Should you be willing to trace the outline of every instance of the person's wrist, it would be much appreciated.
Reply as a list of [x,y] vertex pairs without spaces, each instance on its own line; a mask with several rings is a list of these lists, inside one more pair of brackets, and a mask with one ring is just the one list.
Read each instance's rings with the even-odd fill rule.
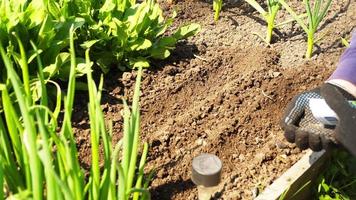
[[348,81],[340,79],[331,79],[333,80],[329,80],[325,82],[328,83],[334,86],[338,87],[342,89],[351,95],[355,98],[356,98],[356,85],[355,85],[352,83]]

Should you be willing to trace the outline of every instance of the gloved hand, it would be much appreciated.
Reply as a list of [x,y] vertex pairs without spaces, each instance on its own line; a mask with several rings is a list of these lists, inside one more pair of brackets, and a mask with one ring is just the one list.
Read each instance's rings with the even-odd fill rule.
[[[355,30],[351,39],[350,48],[346,49],[339,61],[337,68],[327,81],[321,88],[317,88],[313,90],[301,93],[302,94],[296,96],[288,105],[283,116],[281,123],[282,128],[285,132],[286,139],[290,142],[295,142],[298,147],[305,149],[309,147],[316,151],[323,149],[325,149],[332,144],[341,144],[356,156],[356,109],[352,108],[346,100],[355,100],[356,94],[356,30]],[[313,98],[325,99],[327,103],[334,111],[339,118],[338,125],[331,127],[327,127],[316,119],[314,117],[311,112],[309,105],[309,100]]]
[[301,149],[310,148],[315,151],[319,151],[325,149],[333,143],[337,143],[333,135],[334,130],[330,127],[326,127],[313,116],[310,109],[309,104],[309,100],[313,98],[321,99],[323,98],[320,93],[320,88],[315,88],[315,89],[308,91],[302,93],[294,97],[290,103],[287,106],[281,121],[281,126],[285,133],[285,136],[288,142],[295,143]]
[[[281,122],[281,126],[285,133],[286,140],[292,143],[296,143],[297,146],[302,149],[310,148],[315,151],[319,151],[340,142],[344,145],[345,138],[341,137],[336,137],[335,131],[335,126],[330,126],[327,126],[317,120],[312,114],[309,105],[309,101],[311,98],[324,99],[323,93],[321,94],[321,88],[315,88],[315,89],[302,93],[293,98],[291,102],[288,104],[282,119]],[[353,96],[335,86],[329,84],[325,84],[322,86],[323,90],[326,88],[325,94],[329,101],[340,101],[344,102],[346,97],[349,100],[354,100]],[[337,94],[341,96],[336,100],[332,98]],[[344,120],[341,117],[340,120]],[[340,127],[338,124],[336,127]],[[356,143],[353,143],[355,147]],[[343,138],[343,140],[338,139]]]
[[334,137],[347,149],[354,155],[356,155],[356,109],[352,108],[346,100],[340,91],[335,87],[329,84],[324,84],[321,88],[321,93],[325,100],[332,110],[338,115],[339,121],[335,129]]

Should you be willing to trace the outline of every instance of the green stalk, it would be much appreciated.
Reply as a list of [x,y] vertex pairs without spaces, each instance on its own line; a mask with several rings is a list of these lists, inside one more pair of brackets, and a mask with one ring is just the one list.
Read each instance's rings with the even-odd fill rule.
[[75,51],[74,44],[74,40],[73,36],[74,32],[74,28],[73,25],[72,25],[69,32],[70,32],[70,57],[71,59],[70,72],[68,84],[68,90],[66,102],[65,106],[68,108],[68,112],[65,113],[65,117],[70,120],[72,116],[72,111],[74,99],[76,78],[76,67],[77,67]]
[[[144,145],[140,161],[138,170],[139,170],[137,179],[136,183],[135,188],[140,188],[142,187],[142,183],[144,174],[144,169],[148,152],[148,144],[147,141]],[[140,195],[139,193],[134,193],[133,200],[138,200]]]
[[43,122],[44,121],[43,114],[42,112],[36,111],[37,123],[38,121],[39,127],[39,131],[41,135],[42,143],[42,148],[43,148],[39,153],[42,158],[43,165],[44,165],[46,184],[46,195],[48,199],[57,199],[58,195],[57,194],[58,190],[58,186],[56,185],[55,178],[53,177],[50,169],[52,168],[52,161],[51,150],[48,144],[49,143],[48,139],[48,135],[47,131]]
[[118,165],[119,179],[118,189],[117,192],[118,190],[117,196],[118,194],[117,198],[120,200],[127,200],[126,187],[127,178],[121,165],[121,164]]
[[[42,151],[39,152],[39,155],[45,168],[44,170],[46,182],[46,195],[48,199],[60,199],[59,191],[59,187],[56,183],[56,179],[54,176],[51,168],[53,167],[52,161],[53,159],[51,153],[51,149],[49,145],[49,140],[48,136],[50,135],[47,130],[44,123],[48,123],[48,116],[47,112],[50,113],[48,106],[48,99],[46,85],[44,78],[42,62],[39,53],[36,54],[38,70],[38,75],[41,87],[41,95],[40,106],[36,107],[41,109],[36,111],[36,120],[38,123],[39,131],[41,136],[42,142]],[[30,42],[35,52],[38,52],[37,46],[31,41]],[[53,125],[54,129],[56,126],[57,128],[56,121],[50,120],[56,125]]]
[[274,26],[274,22],[272,22],[269,20],[267,24],[267,30],[266,41],[269,45],[271,43],[272,37]]
[[24,167],[23,159],[22,145],[21,143],[19,130],[17,129],[16,122],[19,118],[17,116],[8,93],[7,89],[5,88],[2,92],[2,100],[4,112],[5,117],[9,136],[10,136],[12,147],[14,151],[16,157],[19,162],[20,167]]
[[[40,82],[41,88],[41,105],[46,106],[48,106],[48,97],[47,93],[46,84],[44,79],[43,66],[40,56],[38,53],[39,50],[38,49],[36,45],[30,39],[30,42],[33,48],[36,53],[37,62],[38,70],[38,74]],[[45,122],[48,122],[47,114],[46,116],[45,113],[42,113],[43,117],[43,120],[45,120]]]
[[[111,144],[112,138],[109,136],[112,135],[112,123],[107,124],[110,128],[108,132],[106,129],[105,123],[104,121],[104,117],[100,104],[101,95],[96,95],[98,96],[97,101],[97,107],[96,105],[97,110],[97,114],[99,125],[100,130],[100,134],[104,148],[104,165],[103,174],[101,178],[100,191],[100,198],[107,199],[109,198],[109,193],[110,187],[112,184],[115,188],[116,183],[115,182],[111,182],[110,175],[111,177],[111,158],[113,149],[112,148],[112,142]],[[99,92],[97,93],[101,94],[102,88],[102,84],[99,84]],[[101,76],[101,83],[103,82],[103,78]]]
[[1,158],[0,156],[0,163],[1,161],[0,168],[0,200],[4,200],[5,196],[4,191],[4,175],[3,170],[2,163],[4,163],[4,162]]
[[132,128],[136,127],[135,126],[135,123],[137,126],[137,123],[135,121],[139,119],[140,110],[139,109],[139,99],[141,94],[140,90],[142,74],[142,67],[139,67],[137,71],[137,74],[135,86],[133,99],[132,106],[132,116],[133,116],[132,120],[133,124],[131,124]]
[[23,82],[24,87],[25,91],[27,97],[31,99],[30,86],[30,82],[28,66],[27,61],[26,53],[22,43],[20,39],[16,33],[13,33],[13,34],[16,38],[19,46],[21,58],[19,62],[20,66],[21,66]]
[[306,58],[309,58],[307,59],[311,58],[313,52],[314,40],[314,32],[308,32],[307,45]]
[[[89,96],[89,116],[91,123],[90,122],[91,132],[91,136],[90,134],[91,141],[92,163],[91,174],[92,172],[92,192],[91,194],[93,199],[99,199],[100,194],[99,190],[100,184],[100,176],[99,155],[99,130],[100,128],[97,120],[96,119],[96,110],[97,112],[95,101],[96,103],[96,88],[93,82],[92,76],[90,70],[88,70],[87,75],[88,88]],[[86,53],[86,63],[88,64],[90,63],[89,56],[89,49],[87,49],[85,53]]]
[[12,166],[16,166],[15,160],[13,157],[10,145],[11,145],[11,142],[8,137],[6,131],[6,129],[1,116],[0,117],[0,158],[2,159],[3,169],[3,170],[7,176],[4,177],[11,192],[12,191],[17,192],[22,189],[25,188],[25,185],[21,175],[19,173],[17,169]]
[[[26,188],[29,188],[29,190],[32,186],[32,177],[30,165],[30,160],[29,156],[30,157],[28,153],[24,153],[23,156],[23,163],[25,174],[26,180],[25,178],[26,184]],[[27,152],[27,151],[24,141],[22,141],[22,152]],[[24,139],[24,137],[21,138]]]
[[137,154],[139,141],[140,117],[138,112],[137,115],[135,115],[136,120],[135,121],[133,116],[132,121],[136,122],[134,123],[134,127],[135,127],[133,130],[134,136],[132,142],[132,151],[130,157],[130,162],[129,169],[127,177],[126,193],[130,192],[129,191],[132,187],[134,179],[136,168]]
[[22,114],[25,130],[24,138],[28,143],[28,147],[27,149],[30,156],[31,154],[31,159],[29,160],[31,175],[32,188],[33,198],[39,200],[43,199],[43,188],[42,179],[43,181],[42,172],[42,167],[39,159],[37,154],[36,135],[36,129],[34,125],[35,123],[33,117],[29,113],[28,108],[30,104],[28,96],[24,96],[25,92],[23,88],[20,80],[16,73],[12,64],[10,60],[7,56],[5,52],[1,42],[0,43],[0,52],[4,63],[7,70],[8,76],[15,92],[18,102]]
[[[104,148],[104,165],[106,169],[109,169],[110,167],[111,158],[112,148],[111,139],[112,141],[111,134],[112,132],[109,131],[110,134],[107,133],[105,125],[104,118],[100,105],[100,99],[96,102],[98,102],[97,110],[97,114],[99,118],[100,130],[101,135]],[[110,120],[109,127],[112,127],[112,123]],[[99,88],[100,94],[101,92],[102,88]],[[103,80],[102,76],[101,79],[102,80]]]
[[130,133],[134,135],[133,136],[131,143],[132,145],[132,149],[130,157],[129,168],[127,178],[126,193],[132,188],[135,172],[137,157],[137,151],[139,142],[140,122],[139,101],[140,92],[140,88],[142,73],[142,67],[140,67],[137,72],[137,76],[136,81],[134,94],[132,106],[132,114],[130,122],[131,122],[131,129]]
[[130,157],[132,149],[132,143],[131,143],[133,135],[130,132],[130,111],[126,102],[127,101],[123,101],[124,107],[124,116],[123,135],[123,142],[124,140],[123,147],[123,155],[122,164],[123,172],[124,174],[128,174],[129,165],[130,161]]
[[272,40],[273,32],[274,27],[275,29],[275,23],[277,14],[281,7],[281,4],[278,3],[274,4],[272,4],[276,2],[269,2],[271,6],[269,7],[270,13],[268,23],[267,31],[267,35],[266,40],[268,44],[270,44]]
[[67,98],[65,100],[65,110],[63,126],[61,132],[61,136],[66,138],[63,138],[64,145],[64,149],[65,153],[63,151],[63,156],[65,156],[63,161],[63,165],[65,169],[70,174],[69,185],[73,192],[76,199],[83,199],[82,193],[83,189],[83,175],[77,157],[77,153],[76,144],[73,135],[71,121],[73,105],[75,91],[76,69],[76,61],[74,45],[74,40],[73,36],[74,32],[74,28],[72,24],[69,32],[70,38],[70,45],[71,63],[69,79],[68,86]]
[[116,190],[117,176],[117,165],[118,161],[117,160],[118,156],[121,146],[121,139],[117,145],[116,145],[113,153],[112,156],[110,171],[110,181],[109,192],[108,199],[111,200],[116,200],[116,198],[115,193],[116,195],[118,191]]
[[215,12],[214,15],[214,20],[217,21],[218,21],[222,7],[222,0],[213,0],[213,8]]

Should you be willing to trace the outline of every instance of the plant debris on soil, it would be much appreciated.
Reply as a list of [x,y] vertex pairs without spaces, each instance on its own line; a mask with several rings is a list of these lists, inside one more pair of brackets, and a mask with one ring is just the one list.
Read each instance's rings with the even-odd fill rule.
[[[260,22],[258,13],[241,1],[235,2],[227,2],[217,23],[213,19],[212,3],[208,2],[196,1],[175,2],[175,4],[161,3],[169,14],[175,7],[178,11],[177,25],[189,22],[196,22],[201,24],[203,28],[200,34],[185,42],[181,42],[168,60],[155,62],[143,75],[141,102],[141,111],[142,115],[141,128],[142,140],[147,141],[151,144],[147,169],[156,169],[156,174],[151,185],[152,199],[197,199],[197,189],[190,179],[192,159],[201,153],[211,153],[216,155],[223,161],[222,183],[215,199],[251,199],[296,162],[304,154],[292,144],[287,143],[279,126],[280,118],[287,103],[298,93],[316,87],[328,78],[336,66],[339,57],[344,49],[339,39],[348,35],[356,25],[356,1],[334,1],[326,21],[321,27],[319,35],[325,34],[312,59],[308,60],[304,58],[306,43],[302,30],[292,23],[277,31],[272,45],[268,46],[251,32],[263,33],[265,27]],[[113,141],[121,139],[123,119],[120,113],[123,108],[121,98],[131,100],[135,78],[135,72],[124,72],[114,71],[106,75],[105,81],[102,106],[106,114],[106,118],[113,123]],[[87,97],[78,94],[74,118],[79,151],[83,166],[90,165],[90,149],[87,113]],[[298,10],[303,10],[303,4],[294,0],[290,3]],[[285,15],[282,11],[281,18]]]

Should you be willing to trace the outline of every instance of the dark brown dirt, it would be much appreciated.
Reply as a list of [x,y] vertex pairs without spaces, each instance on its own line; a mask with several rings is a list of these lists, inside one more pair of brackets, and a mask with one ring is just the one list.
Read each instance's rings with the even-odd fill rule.
[[[151,143],[149,159],[147,169],[155,168],[157,173],[152,182],[151,189],[153,199],[197,199],[195,186],[190,180],[191,162],[194,156],[204,152],[213,153],[220,157],[224,165],[221,188],[216,196],[217,199],[252,199],[255,194],[279,176],[303,155],[296,147],[286,142],[278,124],[284,108],[292,97],[302,91],[318,86],[331,74],[344,47],[340,43],[340,37],[347,36],[356,24],[356,1],[336,1],[318,35],[327,34],[316,49],[316,53],[310,61],[303,58],[306,45],[305,36],[296,25],[290,24],[280,29],[274,44],[267,46],[251,32],[263,33],[264,25],[260,23],[259,16],[242,1],[227,3],[218,23],[213,23],[213,12],[209,3],[196,1],[186,1],[171,5],[164,5],[168,12],[173,6],[178,9],[177,24],[197,22],[203,26],[201,33],[188,41],[180,43],[169,60],[162,62],[154,62],[149,70],[144,71],[141,102],[142,114],[142,139]],[[107,119],[113,120],[114,132],[114,140],[118,141],[121,137],[122,118],[120,114],[122,96],[130,100],[136,72],[113,72],[106,76],[105,86],[106,90],[103,95],[103,106]],[[88,125],[85,109],[78,107],[75,118],[78,144],[83,165],[90,165],[90,147]],[[86,98],[79,98],[78,105],[85,105]],[[292,5],[299,9],[297,1],[293,1]],[[279,19],[285,18],[283,11]]]

